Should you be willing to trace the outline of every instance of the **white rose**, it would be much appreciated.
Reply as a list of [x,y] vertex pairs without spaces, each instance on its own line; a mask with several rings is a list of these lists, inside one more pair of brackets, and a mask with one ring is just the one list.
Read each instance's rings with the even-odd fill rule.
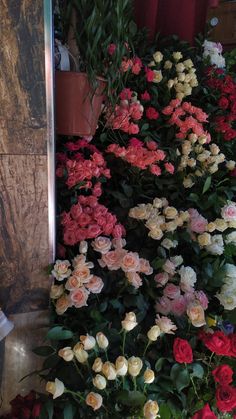
[[192,288],[197,280],[196,274],[194,270],[191,267],[187,266],[188,267],[182,266],[179,271],[180,277],[181,277],[180,282],[180,286],[182,291],[186,292]]
[[234,232],[228,234],[225,239],[225,242],[226,244],[231,243],[236,244],[236,231],[232,231]]
[[137,326],[136,316],[134,312],[128,312],[130,313],[126,313],[125,318],[121,323],[122,323],[122,328],[127,331],[130,331]]
[[223,254],[224,250],[224,244],[222,235],[213,235],[211,245],[207,246],[206,245],[206,250],[211,254],[215,255],[219,255]]

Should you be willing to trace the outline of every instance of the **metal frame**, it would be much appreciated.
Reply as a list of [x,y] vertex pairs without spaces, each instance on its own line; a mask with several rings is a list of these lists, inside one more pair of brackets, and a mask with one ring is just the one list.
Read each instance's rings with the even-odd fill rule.
[[49,256],[50,262],[54,262],[56,251],[56,208],[55,185],[55,116],[54,93],[54,42],[53,19],[53,0],[44,0],[44,26],[45,48],[45,76],[46,98],[47,133],[47,147],[48,169],[48,213],[49,235]]

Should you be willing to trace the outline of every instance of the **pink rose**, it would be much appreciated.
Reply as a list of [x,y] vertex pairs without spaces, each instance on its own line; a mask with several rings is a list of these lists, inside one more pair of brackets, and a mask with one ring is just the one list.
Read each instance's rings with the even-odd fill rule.
[[84,306],[87,306],[87,301],[89,294],[89,292],[84,288],[86,287],[80,287],[80,288],[75,290],[70,293],[70,300],[73,305],[77,308],[80,308]]
[[139,260],[140,264],[139,268],[139,272],[143,273],[147,275],[151,275],[153,273],[153,269],[150,265],[149,261],[143,258],[140,258]]
[[117,47],[116,46],[114,43],[110,43],[112,44],[109,44],[107,51],[108,51],[108,54],[112,56],[115,52]]
[[175,274],[175,267],[174,263],[173,263],[168,259],[167,259],[163,266],[163,270],[172,276]]
[[205,293],[201,290],[197,291],[195,291],[195,297],[200,303],[204,310],[206,310],[208,307],[208,302],[209,302],[207,297]]
[[140,287],[142,284],[142,280],[140,276],[137,272],[126,272],[126,276],[128,280],[128,282],[132,284],[136,289]]
[[113,229],[112,231],[112,235],[113,237],[119,239],[117,238],[121,238],[125,233],[125,230],[123,226],[120,224],[116,224]]
[[168,281],[169,279],[169,275],[165,272],[161,272],[163,273],[156,274],[154,278],[154,279],[157,283],[157,287],[161,287],[165,285]]
[[175,300],[172,300],[171,303],[171,310],[173,314],[177,316],[181,316],[185,313],[186,309],[186,302],[183,296],[181,295],[180,297]]
[[92,224],[88,226],[87,237],[88,238],[94,238],[98,236],[99,236],[99,233],[100,235],[102,231],[100,227],[98,227],[100,226],[96,224]]
[[164,166],[167,172],[170,172],[168,173],[173,174],[175,170],[174,166],[173,165],[173,164],[167,162],[167,163],[164,164]]
[[125,255],[127,251],[123,249],[115,249],[117,250],[110,251],[107,253],[102,255],[102,258],[99,260],[98,261],[101,267],[106,267],[110,270],[116,270],[120,269],[121,262],[121,258]]
[[156,150],[158,146],[157,147],[157,143],[154,141],[148,141],[146,145],[148,149],[152,151]]
[[201,234],[205,232],[208,223],[207,219],[206,219],[199,214],[197,210],[193,209],[189,209],[188,211],[190,215],[190,224],[189,226],[192,232],[200,233]]
[[131,135],[139,133],[139,128],[137,124],[131,123],[130,124],[128,129],[128,133]]
[[151,173],[157,176],[160,176],[161,174],[161,168],[157,165],[152,164],[149,169]]
[[157,312],[162,314],[165,315],[169,314],[171,310],[171,300],[168,298],[164,296],[162,297],[161,297],[157,303],[156,302],[155,308]]
[[180,288],[177,286],[171,283],[167,284],[163,291],[163,295],[171,299],[177,299],[180,295]]
[[232,221],[236,220],[236,204],[233,202],[229,203],[231,204],[226,205],[222,208],[221,213],[222,216],[225,221]]
[[150,95],[147,90],[141,94],[141,100],[145,101],[149,101],[151,99]]
[[138,253],[134,252],[127,252],[123,257],[120,265],[121,269],[125,272],[134,272],[139,271],[140,264],[139,257]]
[[96,294],[100,293],[104,285],[104,284],[101,278],[94,275],[86,285],[86,288],[91,292],[95,294]]

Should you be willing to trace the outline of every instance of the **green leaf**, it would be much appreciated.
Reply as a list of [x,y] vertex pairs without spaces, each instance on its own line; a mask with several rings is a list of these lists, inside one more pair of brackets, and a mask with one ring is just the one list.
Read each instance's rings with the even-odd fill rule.
[[212,177],[210,176],[208,176],[204,184],[202,193],[205,194],[203,193],[207,192],[211,185]]
[[52,354],[56,352],[55,351],[53,347],[49,346],[41,346],[37,347],[33,349],[32,348],[32,352],[36,354],[37,355],[45,357],[52,355]]
[[54,408],[53,406],[53,402],[50,398],[45,404],[44,402],[43,407],[39,417],[39,419],[52,419],[53,417]]
[[162,369],[162,367],[165,361],[165,358],[162,357],[158,359],[155,365],[155,369],[157,373],[158,372]]
[[193,373],[191,375],[192,377],[203,378],[204,374],[204,370],[202,366],[200,364],[196,363],[195,362],[192,366],[193,370]]
[[67,403],[64,409],[63,414],[63,419],[73,419],[74,417],[75,410],[74,406],[73,406],[69,403]]
[[70,339],[73,337],[73,333],[70,330],[66,329],[65,329],[61,326],[56,326],[54,327],[48,331],[46,338],[49,340],[65,340]]
[[161,404],[160,407],[159,413],[161,418],[170,419],[172,419],[172,414],[170,409],[168,405],[166,404]]
[[138,391],[132,391],[122,390],[124,391],[120,391],[117,395],[117,401],[122,404],[126,406],[130,406],[134,407],[141,406],[145,403],[146,399],[145,395],[142,393]]
[[171,370],[170,376],[175,384],[176,387],[179,392],[188,386],[190,382],[190,376],[188,370],[179,364],[174,364]]

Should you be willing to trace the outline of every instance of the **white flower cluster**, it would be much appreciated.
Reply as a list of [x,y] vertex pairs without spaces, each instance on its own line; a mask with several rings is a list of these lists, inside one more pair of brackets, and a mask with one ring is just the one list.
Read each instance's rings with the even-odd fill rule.
[[236,307],[236,266],[232,264],[226,264],[225,267],[225,274],[224,283],[221,289],[220,293],[216,294],[216,296],[219,300],[220,302],[226,310],[234,310]]
[[224,68],[225,66],[225,60],[223,56],[222,55],[222,45],[219,43],[217,43],[205,40],[203,44],[204,49],[203,56],[205,58],[209,58],[212,65],[214,65],[219,68]]

